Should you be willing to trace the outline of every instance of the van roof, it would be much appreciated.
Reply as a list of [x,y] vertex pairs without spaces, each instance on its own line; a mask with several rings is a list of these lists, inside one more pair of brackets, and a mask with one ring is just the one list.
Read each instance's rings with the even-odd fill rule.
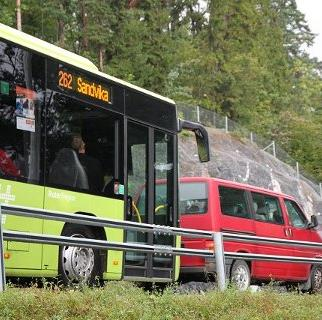
[[6,25],[0,23],[0,37],[9,41],[30,49],[45,55],[92,73],[107,79],[115,83],[128,88],[135,90],[171,104],[175,105],[175,102],[173,100],[150,91],[131,84],[127,82],[106,74],[99,71],[97,67],[88,59],[52,44],[10,27]]
[[201,177],[184,177],[180,178],[180,182],[186,183],[191,182],[202,182],[209,183],[214,182],[217,184],[223,184],[227,186],[245,189],[256,192],[259,192],[268,193],[272,195],[278,196],[282,196],[289,199],[295,200],[295,198],[289,195],[271,190],[247,184],[237,182],[233,181],[216,178],[210,177],[203,177],[199,176]]

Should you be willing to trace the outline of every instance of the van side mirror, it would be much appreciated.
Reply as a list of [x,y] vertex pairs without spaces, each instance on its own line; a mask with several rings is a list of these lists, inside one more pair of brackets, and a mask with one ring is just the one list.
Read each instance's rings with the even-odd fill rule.
[[314,215],[312,215],[311,218],[311,222],[308,223],[308,228],[310,229],[314,228],[318,226],[318,220],[316,216]]
[[179,132],[183,129],[191,131],[195,133],[196,141],[197,141],[198,153],[200,162],[208,162],[210,159],[210,154],[209,145],[208,134],[205,128],[201,124],[179,119]]

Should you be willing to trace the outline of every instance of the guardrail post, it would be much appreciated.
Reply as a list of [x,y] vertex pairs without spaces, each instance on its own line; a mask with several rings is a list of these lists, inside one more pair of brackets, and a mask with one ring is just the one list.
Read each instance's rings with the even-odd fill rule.
[[276,157],[276,146],[275,141],[272,142],[273,152],[273,156]]
[[197,122],[200,123],[200,107],[197,105],[196,109],[197,113]]
[[2,222],[1,205],[0,206],[0,292],[2,292],[5,290],[5,286],[6,282],[5,277],[4,258],[4,246],[3,239],[2,226]]
[[228,118],[229,117],[225,116],[225,131],[227,134],[229,129],[228,126]]
[[213,236],[215,251],[214,253],[216,262],[216,271],[218,287],[220,291],[221,291],[225,290],[226,286],[225,271],[225,262],[224,255],[223,240],[222,233],[220,232],[214,232]]
[[300,163],[296,162],[296,171],[298,181],[300,178],[300,171],[299,164]]

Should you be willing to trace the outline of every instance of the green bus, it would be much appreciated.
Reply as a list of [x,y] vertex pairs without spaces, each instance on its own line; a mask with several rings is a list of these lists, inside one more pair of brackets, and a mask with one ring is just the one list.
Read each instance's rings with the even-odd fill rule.
[[[11,205],[48,210],[170,226],[178,226],[178,143],[177,136],[181,129],[195,131],[200,161],[209,161],[208,135],[201,125],[177,119],[176,104],[171,100],[100,72],[89,60],[0,23],[0,203]],[[144,281],[174,281],[179,275],[179,258],[162,255],[114,251],[103,251],[84,248],[12,242],[4,242],[5,275],[15,277],[55,277],[59,275],[64,283],[83,281],[91,282],[97,277],[104,279],[130,279]],[[23,217],[8,216],[3,216],[2,222],[4,229],[8,230],[57,235],[92,238],[120,242],[131,242],[180,246],[180,241],[178,237],[147,234],[110,228],[101,228]],[[162,181],[162,194],[156,194],[156,184]],[[136,204],[138,197],[140,201],[139,209]]]

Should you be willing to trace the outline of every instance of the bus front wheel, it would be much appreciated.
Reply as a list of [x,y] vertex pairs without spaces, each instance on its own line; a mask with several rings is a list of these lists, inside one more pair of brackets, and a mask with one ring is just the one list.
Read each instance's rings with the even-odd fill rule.
[[[93,285],[97,279],[101,278],[101,271],[99,251],[91,248],[76,247],[70,246],[61,246],[59,250],[59,264],[58,269],[61,281],[66,285],[78,284],[82,283],[83,284]],[[66,224],[62,232],[62,236],[81,238],[89,238],[96,239],[93,229],[87,226],[79,225]]]

